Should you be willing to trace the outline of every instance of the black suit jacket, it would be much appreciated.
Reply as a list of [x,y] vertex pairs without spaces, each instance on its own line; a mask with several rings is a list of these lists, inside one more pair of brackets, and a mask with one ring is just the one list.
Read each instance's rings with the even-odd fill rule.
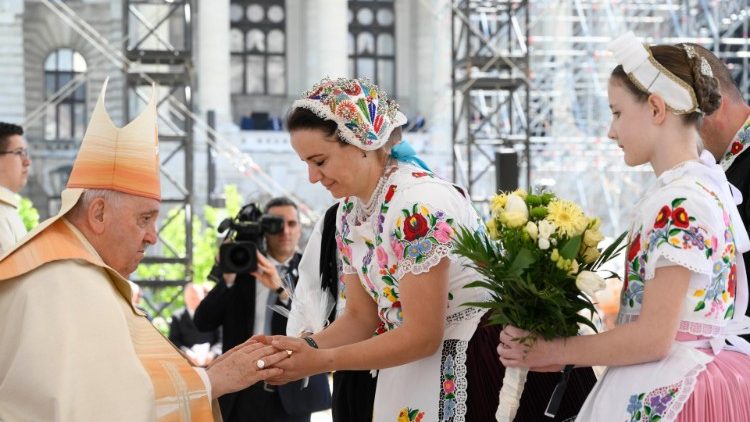
[[[745,227],[750,233],[750,151],[745,151],[737,156],[732,164],[726,172],[727,178],[731,184],[738,188],[741,192],[743,197],[743,202],[738,206],[739,212]],[[745,252],[743,256],[746,271],[750,276],[750,252]],[[750,335],[742,335],[746,340],[750,340]],[[750,306],[745,314],[750,316]]]
[[185,308],[172,315],[169,333],[169,340],[177,346],[181,348],[189,348],[196,344],[206,343],[210,343],[212,349],[220,345],[222,340],[220,328],[208,331],[201,331],[195,325],[193,320]]
[[[259,285],[254,278],[248,274],[238,274],[232,287],[228,289],[218,266],[214,266],[209,277],[217,283],[197,308],[194,317],[195,326],[204,331],[215,329],[221,326],[223,330],[223,348],[225,352],[249,339],[253,334],[254,325],[256,289]],[[312,376],[308,387],[303,389],[301,381],[288,384],[277,389],[284,409],[289,415],[309,415],[313,411],[329,408],[331,399],[326,375]],[[237,415],[232,410],[237,400],[246,395],[251,388],[225,396],[220,399],[223,414],[232,414],[232,419],[241,420],[251,415]],[[271,324],[272,335],[286,335],[287,318],[267,308],[266,312],[273,312]],[[302,255],[296,252],[289,265],[289,272],[295,285],[298,277],[297,268]],[[277,300],[276,305],[291,307]],[[248,406],[239,406],[244,409]]]

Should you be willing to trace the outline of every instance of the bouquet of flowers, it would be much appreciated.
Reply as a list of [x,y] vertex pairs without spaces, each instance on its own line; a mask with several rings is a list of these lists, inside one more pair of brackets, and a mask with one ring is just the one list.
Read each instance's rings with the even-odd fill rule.
[[[530,345],[538,338],[548,339],[577,335],[580,323],[597,330],[591,319],[596,312],[592,300],[596,291],[605,287],[604,279],[596,273],[601,265],[618,255],[624,248],[625,232],[603,251],[597,247],[604,237],[599,230],[601,220],[586,215],[576,203],[558,198],[552,193],[528,194],[521,189],[511,193],[502,193],[491,198],[491,218],[486,224],[486,232],[461,228],[456,236],[455,252],[471,261],[471,265],[483,278],[466,286],[484,288],[490,291],[491,301],[466,304],[491,309],[490,324],[510,324],[531,332],[530,336],[518,340]],[[518,409],[528,368],[506,368],[497,415],[497,421],[512,421]],[[618,275],[609,272],[609,277]],[[590,313],[590,319],[583,311]]]

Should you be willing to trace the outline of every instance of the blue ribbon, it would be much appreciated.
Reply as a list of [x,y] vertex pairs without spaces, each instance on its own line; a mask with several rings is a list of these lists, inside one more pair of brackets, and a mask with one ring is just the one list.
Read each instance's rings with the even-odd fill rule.
[[401,142],[394,146],[391,150],[390,156],[399,161],[410,163],[419,167],[429,172],[432,172],[425,162],[418,157],[416,152],[410,144],[406,140],[402,140]]

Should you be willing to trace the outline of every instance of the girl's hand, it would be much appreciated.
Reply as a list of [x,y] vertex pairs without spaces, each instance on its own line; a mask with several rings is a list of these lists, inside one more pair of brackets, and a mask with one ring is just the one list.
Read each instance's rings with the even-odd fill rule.
[[543,372],[558,371],[562,369],[563,365],[560,361],[562,352],[563,343],[563,339],[556,339],[549,341],[538,338],[533,340],[528,338],[532,333],[513,326],[506,326],[500,334],[500,343],[497,349],[501,363],[507,367],[524,367]]

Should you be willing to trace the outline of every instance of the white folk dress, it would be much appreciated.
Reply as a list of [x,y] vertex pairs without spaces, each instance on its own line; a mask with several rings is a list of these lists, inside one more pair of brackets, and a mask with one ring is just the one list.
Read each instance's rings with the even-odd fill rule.
[[[656,268],[676,265],[688,268],[691,272],[688,291],[684,301],[677,338],[700,336],[700,341],[674,341],[668,356],[661,360],[642,364],[608,368],[587,399],[578,416],[578,421],[674,421],[691,395],[700,375],[719,352],[726,348],[725,339],[747,352],[747,344],[735,335],[746,331],[747,283],[743,261],[737,249],[747,248],[747,236],[731,196],[730,187],[720,167],[715,164],[712,157],[705,152],[700,161],[690,161],[663,173],[635,207],[630,234],[630,244],[626,259],[626,271],[617,324],[626,324],[637,319],[641,310],[645,285],[653,281]],[[748,369],[750,374],[750,357],[746,356]],[[737,353],[725,350],[726,354]]]
[[460,225],[478,231],[482,223],[461,189],[416,167],[399,162],[397,169],[388,176],[385,187],[380,194],[376,211],[362,221],[357,221],[357,208],[361,205],[356,198],[345,198],[338,210],[336,240],[345,274],[356,274],[365,289],[377,304],[380,323],[376,335],[398,328],[403,322],[398,283],[405,275],[425,273],[447,256],[450,260],[448,305],[442,346],[431,356],[400,366],[381,370],[378,379],[374,408],[374,421],[463,421],[466,413],[467,385],[466,349],[485,310],[461,305],[468,302],[484,301],[490,298],[485,290],[463,286],[479,278],[476,272],[465,267],[466,260],[452,255],[452,236]]

